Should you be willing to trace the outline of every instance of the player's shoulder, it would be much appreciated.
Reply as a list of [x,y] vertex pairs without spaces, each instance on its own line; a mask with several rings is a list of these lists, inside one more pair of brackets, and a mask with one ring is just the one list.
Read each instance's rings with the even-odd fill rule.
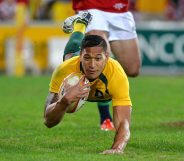
[[109,58],[107,62],[106,69],[108,71],[110,72],[108,73],[116,73],[117,72],[124,73],[124,69],[123,69],[118,61],[112,58]]
[[71,58],[67,60],[66,60],[60,64],[56,67],[57,68],[55,69],[60,71],[61,70],[70,68],[75,67],[79,64],[79,56],[76,56]]
[[128,79],[126,74],[125,72],[119,63],[119,62],[111,58],[110,57],[107,63],[107,66],[105,68],[103,72],[104,78],[105,76],[107,83],[108,81],[108,87],[109,91],[112,91],[117,89],[125,85],[125,81],[126,83]]
[[80,65],[80,60],[78,56],[76,56],[74,57],[69,59],[65,61],[56,67],[56,68],[53,73],[53,74],[57,76],[65,73],[70,73],[72,71],[77,71],[77,69],[80,69],[79,63]]
[[109,82],[111,82],[111,80],[121,79],[125,79],[127,77],[124,70],[121,66],[118,61],[111,58],[109,58],[106,65],[104,70],[103,73],[106,78],[108,81]]
[[67,60],[65,60],[62,64],[61,62],[60,67],[66,67],[67,69],[68,66],[75,65],[79,62],[79,56],[75,56]]

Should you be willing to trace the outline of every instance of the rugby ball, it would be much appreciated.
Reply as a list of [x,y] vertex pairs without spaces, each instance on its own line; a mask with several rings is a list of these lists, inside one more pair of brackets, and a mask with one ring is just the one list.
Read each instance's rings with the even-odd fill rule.
[[[73,73],[69,75],[65,78],[66,82],[65,83],[67,84],[62,83],[60,89],[59,94],[59,98],[62,98],[65,93],[66,89],[67,91],[66,87],[67,89],[68,87],[76,85],[79,81],[82,75],[81,73]],[[73,113],[77,111],[82,108],[88,97],[83,98],[79,99],[78,100],[69,105],[67,112],[68,113]],[[85,80],[81,83],[87,84],[89,81],[86,77]]]

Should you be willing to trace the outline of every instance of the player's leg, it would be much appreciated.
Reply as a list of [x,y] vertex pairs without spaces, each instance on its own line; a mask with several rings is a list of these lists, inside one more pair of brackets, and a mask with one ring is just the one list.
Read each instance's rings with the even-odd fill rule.
[[98,102],[98,108],[100,116],[100,123],[101,127],[100,125],[101,130],[109,131],[110,130],[115,130],[114,127],[113,122],[112,124],[112,120],[109,110],[109,106],[110,102]]
[[115,57],[124,69],[127,75],[131,77],[134,77],[138,75],[140,71],[141,64],[141,60],[139,46],[137,38],[133,38],[135,39],[124,40],[110,41],[111,49]]
[[86,29],[87,25],[90,23],[92,16],[89,12],[81,12],[80,14],[73,16],[70,17],[65,20],[63,26],[63,31],[66,33],[72,33],[65,47],[63,58],[63,60],[66,60],[74,56],[79,54],[81,42],[82,42]]
[[109,38],[111,49],[114,55],[118,61],[124,69],[127,75],[131,77],[134,77],[138,75],[140,70],[141,64],[140,50],[139,47],[136,30],[135,24],[133,16],[130,12],[125,12],[127,13],[113,14],[108,14],[109,30]]
[[80,53],[78,53],[80,50],[80,46],[84,36],[86,26],[84,24],[75,22],[74,25],[74,30],[69,39],[66,45],[64,50],[63,61],[68,59],[74,56],[75,56],[76,53],[78,55]]

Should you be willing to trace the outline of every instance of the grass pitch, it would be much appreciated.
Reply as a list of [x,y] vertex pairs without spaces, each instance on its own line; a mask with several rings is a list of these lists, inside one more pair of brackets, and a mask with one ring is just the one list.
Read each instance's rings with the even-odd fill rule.
[[99,118],[97,109],[94,103],[87,103],[81,110],[74,114],[66,114],[62,124],[50,129],[46,128],[43,124],[43,114],[44,104],[48,91],[48,84],[50,79],[48,76],[16,78],[12,77],[0,76],[0,160],[3,161],[86,161],[116,161],[120,160],[143,161],[172,161],[184,161],[184,105],[183,101],[184,97],[184,77],[155,77],[141,76],[130,80],[131,91],[131,96],[133,104],[131,131],[131,139],[123,155],[101,155],[100,152],[110,147],[114,136],[114,132],[105,132],[99,130]]

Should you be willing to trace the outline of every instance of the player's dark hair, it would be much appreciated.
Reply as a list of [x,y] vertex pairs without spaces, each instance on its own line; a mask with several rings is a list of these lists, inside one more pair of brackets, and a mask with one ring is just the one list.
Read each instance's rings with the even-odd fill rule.
[[97,47],[95,46],[101,47],[105,50],[103,51],[107,51],[107,44],[106,42],[101,36],[97,35],[86,35],[83,39],[81,46],[81,50],[82,50],[88,47]]

